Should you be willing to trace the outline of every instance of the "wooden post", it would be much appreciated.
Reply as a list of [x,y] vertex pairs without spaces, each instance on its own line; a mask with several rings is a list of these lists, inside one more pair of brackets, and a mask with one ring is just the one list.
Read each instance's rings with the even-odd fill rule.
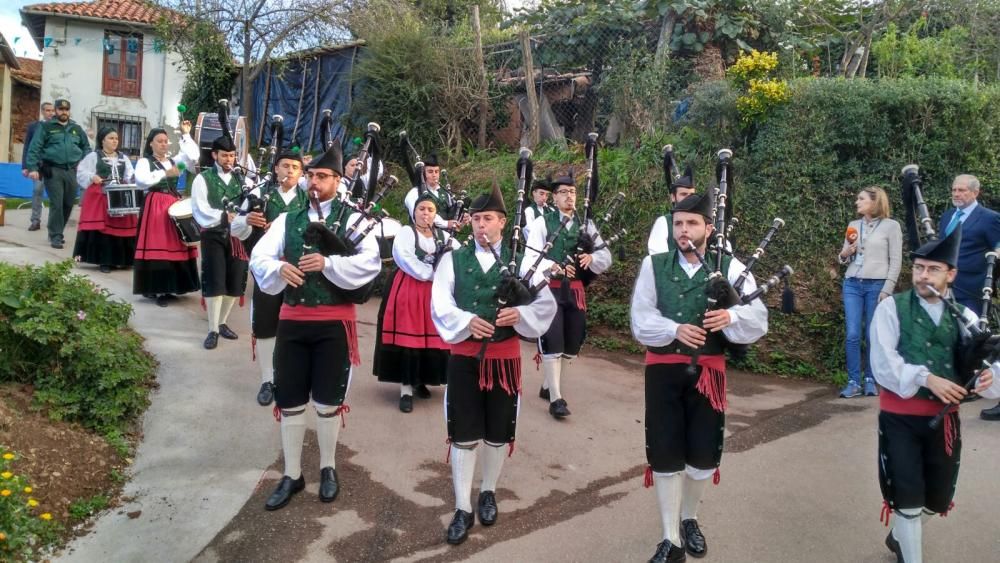
[[480,98],[479,107],[478,147],[481,149],[486,147],[486,132],[489,106],[488,101],[489,96],[488,91],[488,83],[483,54],[480,18],[478,4],[472,7],[472,23],[474,34],[474,50],[476,59],[476,63],[480,70],[481,78]]
[[527,95],[530,116],[527,116],[529,149],[535,149],[539,143],[540,129],[539,103],[535,86],[533,63],[530,38],[526,31],[521,31],[520,36],[522,51],[525,76],[524,83]]

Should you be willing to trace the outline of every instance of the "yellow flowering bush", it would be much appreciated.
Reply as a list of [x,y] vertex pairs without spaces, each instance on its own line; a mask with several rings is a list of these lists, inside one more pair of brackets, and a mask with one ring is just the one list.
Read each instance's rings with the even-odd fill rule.
[[736,107],[745,126],[765,120],[772,108],[787,101],[790,97],[789,87],[786,81],[772,78],[771,74],[778,68],[778,53],[761,52],[754,50],[747,54],[742,54],[726,72],[741,94],[736,101]]
[[765,78],[778,68],[778,54],[775,52],[761,52],[753,50],[749,53],[741,54],[733,65],[727,69],[727,73],[731,79],[735,80],[738,86],[744,86],[749,85],[752,80]]
[[15,560],[37,560],[42,551],[58,539],[59,524],[54,521],[51,513],[34,514],[39,504],[37,500],[28,496],[34,489],[25,482],[25,478],[12,470],[18,457],[0,445],[0,451],[4,452],[0,461],[0,478],[2,478],[0,493],[0,561]]

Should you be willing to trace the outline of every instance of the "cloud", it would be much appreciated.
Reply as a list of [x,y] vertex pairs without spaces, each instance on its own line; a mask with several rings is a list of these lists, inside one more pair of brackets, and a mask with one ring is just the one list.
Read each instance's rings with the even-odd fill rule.
[[6,8],[0,14],[0,30],[11,46],[16,56],[40,59],[42,55],[37,49],[29,34],[28,30],[21,25],[21,19],[19,13]]

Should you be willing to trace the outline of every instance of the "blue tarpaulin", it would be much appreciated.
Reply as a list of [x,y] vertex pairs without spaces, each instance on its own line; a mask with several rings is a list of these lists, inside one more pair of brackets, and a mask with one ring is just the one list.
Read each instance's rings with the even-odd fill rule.
[[273,115],[278,114],[284,118],[284,148],[299,147],[306,152],[322,152],[320,125],[323,110],[332,109],[333,124],[332,133],[344,143],[346,132],[342,119],[349,112],[352,98],[351,79],[353,64],[360,48],[359,43],[312,50],[299,56],[269,63],[254,80],[252,87],[253,121],[250,125],[252,139],[259,139],[258,146],[270,144],[270,125]]
[[33,189],[33,181],[22,176],[21,169],[21,162],[15,163],[0,163],[0,196],[20,198],[31,198]]

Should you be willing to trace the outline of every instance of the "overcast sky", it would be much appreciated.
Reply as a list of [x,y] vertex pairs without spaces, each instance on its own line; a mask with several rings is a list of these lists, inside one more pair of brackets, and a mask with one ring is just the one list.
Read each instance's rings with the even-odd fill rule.
[[[40,59],[41,55],[30,38],[28,30],[22,26],[19,10],[22,6],[41,3],[41,0],[4,0],[0,5],[0,30],[18,57],[24,57]],[[15,43],[16,37],[20,38]]]

